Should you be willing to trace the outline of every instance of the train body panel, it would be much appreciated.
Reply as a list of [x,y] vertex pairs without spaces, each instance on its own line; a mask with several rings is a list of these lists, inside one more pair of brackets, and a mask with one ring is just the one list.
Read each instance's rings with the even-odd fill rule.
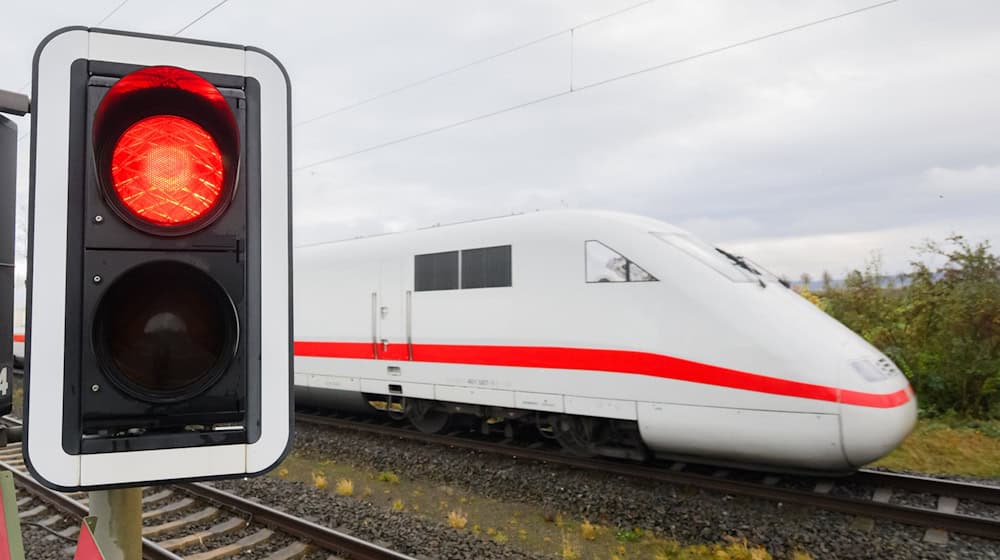
[[15,365],[20,368],[23,364],[25,340],[25,311],[23,307],[15,306],[13,320],[13,353]]
[[[635,421],[645,444],[655,452],[818,470],[849,470],[872,458],[875,449],[891,449],[910,431],[915,403],[905,379],[895,371],[883,376],[860,375],[856,364],[877,363],[885,357],[851,331],[766,275],[751,273],[679,229],[659,221],[614,213],[563,211],[509,217],[300,248],[296,254],[296,371],[306,390],[354,392],[371,395]],[[466,262],[479,263],[485,250],[510,259],[494,271],[502,281],[494,287],[463,286]],[[599,281],[592,273],[603,266],[631,281]],[[892,417],[886,429],[876,428],[870,408]],[[845,442],[846,427],[859,436],[867,430],[870,443]]]

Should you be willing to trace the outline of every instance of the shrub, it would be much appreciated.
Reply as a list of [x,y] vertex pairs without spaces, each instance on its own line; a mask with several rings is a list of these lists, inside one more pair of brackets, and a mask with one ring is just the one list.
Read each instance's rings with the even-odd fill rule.
[[944,243],[926,242],[917,249],[923,257],[945,262],[934,268],[922,261],[912,262],[910,273],[895,281],[882,274],[880,261],[877,257],[867,263],[864,271],[855,270],[847,276],[842,286],[835,287],[829,282],[819,298],[822,308],[869,341],[892,359],[909,379],[925,412],[933,415],[951,411],[963,417],[988,418],[1000,416],[1000,257],[992,254],[988,241],[973,245],[960,236],[952,236]]

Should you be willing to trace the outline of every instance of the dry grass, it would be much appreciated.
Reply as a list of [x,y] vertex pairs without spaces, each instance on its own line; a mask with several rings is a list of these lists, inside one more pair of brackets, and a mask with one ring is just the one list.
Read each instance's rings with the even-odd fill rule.
[[873,465],[896,469],[910,470],[928,473],[953,474],[984,477],[1000,477],[1000,422],[985,422],[965,423],[941,420],[921,420],[903,444],[892,453]]
[[[682,546],[675,541],[669,541],[652,555],[655,560],[669,560],[680,558],[695,560],[772,560],[772,556],[763,547],[750,545],[743,539],[726,539],[731,541],[727,544],[701,545]],[[792,560],[812,560],[811,556],[802,552],[795,552]]]
[[328,482],[325,474],[319,471],[313,471],[312,476],[313,484],[316,488],[321,490],[327,488]]
[[580,560],[580,552],[570,538],[568,534],[564,532],[562,538],[561,551],[561,558],[564,560]]
[[353,481],[345,478],[338,481],[336,485],[335,490],[338,495],[345,496],[352,496],[354,493],[354,486]]
[[[330,492],[365,500],[377,495],[372,501],[397,512],[403,512],[430,520],[445,521],[452,527],[481,539],[515,546],[519,549],[566,559],[625,560],[681,558],[691,560],[767,560],[766,551],[740,540],[730,540],[702,545],[682,546],[645,529],[598,525],[588,520],[570,517],[556,510],[527,507],[524,503],[509,504],[474,495],[462,495],[462,490],[404,478],[396,483],[390,471],[362,470],[340,461],[335,463],[324,457],[305,457],[292,455],[271,476],[285,476],[279,469],[288,468],[287,479],[311,483]],[[792,560],[810,560],[809,556],[803,553]]]
[[466,527],[468,520],[468,516],[460,510],[456,511],[450,511],[447,517],[448,525],[453,528],[458,529],[463,529]]

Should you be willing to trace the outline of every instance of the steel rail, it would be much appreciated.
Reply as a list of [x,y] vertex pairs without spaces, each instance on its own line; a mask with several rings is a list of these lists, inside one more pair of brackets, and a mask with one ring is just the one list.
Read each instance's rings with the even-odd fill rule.
[[906,524],[946,530],[952,532],[1000,540],[1000,521],[986,518],[954,513],[948,513],[902,505],[793,489],[775,487],[759,483],[732,480],[706,475],[656,468],[638,464],[621,463],[604,460],[570,456],[549,451],[527,448],[515,448],[497,443],[414,432],[409,430],[376,424],[361,423],[335,418],[298,413],[295,420],[309,423],[357,430],[436,444],[441,444],[590,470],[675,484],[687,485],[720,492],[821,508],[827,510],[892,520]]
[[[409,556],[293,516],[280,511],[203,484],[190,483],[173,485],[184,492],[210,502],[247,514],[255,521],[268,526],[332,552],[344,554],[355,560],[415,560]],[[80,518],[87,515],[88,509],[65,495],[53,492],[27,475],[0,461],[0,468],[7,468],[31,492],[60,510]],[[144,558],[146,545],[156,548],[147,556],[150,560],[171,560],[181,558],[144,539]],[[21,424],[21,420],[11,416],[3,416],[2,420],[17,425]],[[162,550],[167,556],[156,556]]]
[[[67,515],[81,520],[89,514],[88,507],[63,494],[47,488],[28,474],[19,470],[6,462],[0,460],[0,469],[7,470],[15,477],[16,483],[33,496]],[[183,560],[180,556],[160,547],[147,538],[142,538],[142,555],[145,560]]]
[[349,556],[353,560],[415,560],[411,557],[352,536],[305,520],[200,483],[178,484],[177,487],[183,491],[209,502],[213,502],[222,506],[248,514],[254,521],[277,529],[285,533],[312,543],[324,549]]
[[845,479],[846,480],[868,485],[892,487],[917,492],[953,497],[963,500],[971,500],[993,504],[1000,504],[1000,486],[995,486],[942,479],[924,476],[867,469],[863,469]]

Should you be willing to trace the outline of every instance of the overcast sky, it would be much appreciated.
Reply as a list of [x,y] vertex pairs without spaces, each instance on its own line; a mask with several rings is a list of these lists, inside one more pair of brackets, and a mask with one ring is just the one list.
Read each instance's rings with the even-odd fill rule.
[[[844,18],[595,87],[596,82],[873,4],[855,0],[654,0],[587,26],[582,23],[636,5],[639,0],[509,0],[317,2],[230,0],[183,31],[180,36],[259,46],[279,57],[293,78],[293,122],[301,123],[381,93],[569,28],[576,28],[525,49],[294,128],[295,243],[350,237],[495,215],[565,207],[621,210],[669,221],[792,278],[827,270],[839,277],[880,250],[887,272],[904,271],[919,241],[959,233],[1000,247],[1000,2],[904,0]],[[16,25],[7,25],[0,41],[0,89],[27,90],[33,49],[50,31],[66,25],[94,25],[117,8],[101,26],[155,34],[175,34],[219,0],[89,0],[19,4]],[[319,165],[311,164],[569,90],[580,91],[425,136]],[[19,228],[25,230],[28,141],[23,139],[19,160]],[[28,132],[29,118],[16,119],[22,134]]]

